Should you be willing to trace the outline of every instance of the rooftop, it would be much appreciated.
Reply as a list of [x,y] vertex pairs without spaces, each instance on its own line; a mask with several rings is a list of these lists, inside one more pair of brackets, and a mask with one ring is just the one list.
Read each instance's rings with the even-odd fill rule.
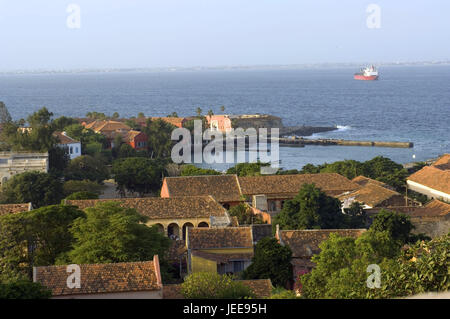
[[162,286],[159,267],[159,262],[156,255],[153,261],[140,262],[118,263],[100,264],[80,265],[81,274],[82,278],[81,283],[81,288],[67,288],[67,280],[68,274],[66,265],[60,266],[46,266],[34,268],[33,281],[38,282],[50,289],[51,289],[53,296],[84,294],[114,293],[121,292],[150,291],[160,290]]
[[329,238],[330,234],[334,233],[344,237],[349,237],[356,238],[366,231],[366,229],[315,229],[313,230],[282,230],[278,233],[282,243],[290,247],[293,253],[293,258],[311,257],[316,254],[320,252],[319,244],[321,243]]
[[252,231],[251,227],[235,227],[213,228],[204,228],[195,227],[191,228],[188,228],[187,235],[187,247],[190,249],[211,249],[234,248],[253,248],[253,244]]
[[194,176],[172,177],[168,177],[164,179],[164,183],[166,184],[168,191],[170,197],[187,196],[212,195],[218,202],[238,201],[242,200],[240,189],[237,177],[236,175],[207,175],[205,176]]
[[30,211],[31,209],[31,203],[25,203],[21,204],[1,204],[0,207],[0,216],[9,214],[13,214],[23,212]]
[[68,136],[67,136],[65,132],[56,131],[53,133],[53,137],[54,135],[58,140],[60,145],[61,144],[70,144],[79,143],[79,141],[75,140]]
[[401,196],[401,194],[395,191],[389,189],[383,186],[373,183],[369,182],[359,189],[344,195],[338,196],[341,201],[352,198],[356,201],[360,202],[372,207],[375,207],[394,196]]
[[332,197],[348,191],[352,191],[360,188],[360,185],[351,181],[345,177],[336,173],[321,173],[319,174],[306,174],[284,175],[255,176],[253,177],[239,177],[239,181],[243,195],[251,195],[264,194],[268,195],[273,194],[283,194],[296,195],[304,184],[313,184]]
[[141,214],[148,217],[150,219],[170,219],[193,218],[208,218],[211,216],[226,216],[226,209],[221,205],[211,196],[196,196],[192,197],[180,197],[162,198],[156,197],[134,198],[105,199],[89,200],[66,200],[66,204],[76,206],[83,210],[90,207],[94,207],[97,203],[113,201],[114,202],[119,202],[122,207],[135,209]]
[[411,175],[406,179],[409,181],[415,182],[417,183],[441,192],[448,194],[450,194],[450,170],[444,170],[440,169],[436,166],[426,166],[422,168],[422,169]]

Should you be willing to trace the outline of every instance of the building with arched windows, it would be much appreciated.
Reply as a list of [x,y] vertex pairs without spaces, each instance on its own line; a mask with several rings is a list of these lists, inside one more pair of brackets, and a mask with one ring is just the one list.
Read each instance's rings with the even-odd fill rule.
[[141,214],[148,217],[147,226],[155,226],[163,233],[173,239],[185,239],[187,227],[213,227],[218,226],[216,221],[220,221],[222,227],[225,220],[225,226],[232,224],[226,210],[211,196],[195,196],[193,197],[156,198],[158,197],[134,198],[106,199],[92,200],[66,200],[66,204],[77,206],[81,209],[93,207],[100,202],[106,202],[110,201],[119,202],[123,207],[136,209]]

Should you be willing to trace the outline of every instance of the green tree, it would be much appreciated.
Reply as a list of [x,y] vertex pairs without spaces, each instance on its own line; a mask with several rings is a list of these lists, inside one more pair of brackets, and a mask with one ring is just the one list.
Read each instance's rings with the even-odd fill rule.
[[161,159],[170,158],[173,143],[171,137],[172,132],[176,127],[160,119],[154,120],[148,119],[146,125],[143,129],[143,131],[148,137],[148,147],[149,153],[151,158]]
[[118,112],[114,112],[112,116],[113,119],[119,119],[120,116]]
[[221,112],[224,112],[225,110],[225,106],[222,105],[220,108]]
[[386,230],[393,239],[398,241],[402,244],[408,243],[411,237],[411,232],[414,227],[410,220],[410,217],[406,215],[382,209],[374,218],[372,223],[370,227],[371,230],[380,232]]
[[221,275],[216,273],[206,272],[196,272],[198,273],[193,273],[186,277],[184,282],[181,285],[181,292],[186,299],[236,299],[251,298],[255,296],[252,290],[239,281],[234,281],[232,277],[228,275]]
[[289,247],[280,245],[275,238],[266,237],[260,240],[256,245],[254,249],[254,256],[252,259],[252,264],[244,271],[243,276],[244,279],[270,279],[274,286],[285,286],[288,282],[292,281],[293,275],[293,271],[291,261],[292,253]]
[[248,205],[241,203],[241,204],[231,207],[229,211],[230,216],[236,216],[240,225],[262,224],[264,224],[264,223],[262,219],[259,215],[255,215],[252,210]]
[[220,174],[222,173],[212,169],[207,169],[199,168],[194,165],[190,164],[186,165],[184,165],[181,170],[181,176],[191,176],[210,175],[222,175]]
[[0,300],[3,299],[49,299],[52,295],[51,291],[45,287],[40,284],[25,280],[20,281],[7,283],[5,284],[0,283]]
[[297,195],[291,200],[286,201],[282,210],[274,219],[273,225],[279,224],[281,229],[288,229],[292,230],[299,229],[310,229],[321,228],[326,229],[341,228],[345,226],[344,216],[341,210],[341,204],[339,200],[333,197],[328,196],[313,184],[304,184]]
[[344,216],[346,228],[354,229],[357,228],[365,228],[368,223],[368,218],[366,213],[362,206],[359,202],[355,201],[347,208],[343,210],[345,211],[345,216]]
[[104,186],[100,185],[99,183],[88,180],[68,180],[70,181],[66,181],[63,185],[63,193],[65,197],[66,197],[74,193],[81,192],[86,192],[93,193],[97,195],[100,195]]
[[114,178],[117,183],[117,188],[123,197],[126,191],[133,193],[137,193],[142,197],[143,195],[158,191],[162,184],[162,177],[165,170],[164,167],[164,163],[158,160],[153,160],[148,158],[138,157],[133,158],[127,158],[114,161],[112,172],[114,174]]
[[54,120],[53,120],[52,124],[53,128],[57,131],[65,131],[65,128],[71,125],[78,124],[80,123],[76,120],[76,119],[64,116],[62,116],[58,118]]
[[68,200],[83,200],[94,199],[98,199],[99,197],[99,195],[95,193],[84,191],[79,191],[81,192],[77,192],[73,193],[67,197],[65,198]]
[[83,155],[76,158],[71,161],[66,169],[65,174],[66,180],[89,180],[94,181],[100,183],[109,178],[109,173],[107,168],[102,161],[91,156],[87,155]]
[[148,219],[144,216],[139,214],[135,209],[123,208],[116,202],[102,202],[93,207],[85,209],[86,218],[79,218],[75,220],[70,231],[76,240],[73,245],[73,249],[59,259],[57,263],[64,264],[68,263],[87,264],[143,261],[151,260],[156,253],[163,261],[170,244],[170,240],[158,231],[157,227],[149,227],[144,224]]
[[227,174],[235,174],[239,176],[239,177],[252,176],[260,176],[261,174],[261,167],[265,167],[270,166],[270,163],[262,163],[258,161],[259,162],[253,163],[239,163],[232,167],[227,170]]
[[62,190],[62,183],[49,174],[35,171],[30,171],[13,176],[6,184],[3,188],[1,195],[3,203],[26,203],[31,202],[34,208],[59,203],[63,197]]
[[8,123],[12,121],[12,118],[4,102],[0,101],[0,124],[3,124]]
[[49,169],[49,173],[54,176],[57,177],[62,177],[64,173],[64,171],[67,167],[69,163],[70,159],[70,156],[68,152],[67,148],[63,148],[56,146],[51,148],[48,152]]
[[196,112],[197,116],[200,117],[202,116],[202,109],[199,107],[197,107]]
[[0,281],[5,280],[4,276],[12,279],[31,278],[33,266],[52,265],[60,254],[62,254],[70,250],[73,243],[73,237],[69,230],[73,221],[78,218],[84,218],[84,213],[73,206],[57,205],[43,207],[27,212],[16,214],[8,214],[0,217]]

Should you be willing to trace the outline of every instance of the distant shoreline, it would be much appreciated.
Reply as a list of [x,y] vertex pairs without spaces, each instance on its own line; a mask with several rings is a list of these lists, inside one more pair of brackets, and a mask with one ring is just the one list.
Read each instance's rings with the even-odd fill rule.
[[171,72],[184,72],[207,71],[224,71],[247,70],[293,70],[304,69],[357,68],[367,64],[373,64],[379,66],[446,66],[450,65],[450,60],[448,61],[429,61],[407,62],[383,62],[339,63],[323,63],[301,64],[292,64],[284,65],[280,64],[268,65],[244,65],[216,66],[206,67],[202,66],[188,67],[170,67],[148,68],[90,68],[68,69],[56,69],[18,70],[0,71],[0,75],[44,74],[74,74],[97,73],[148,73]]

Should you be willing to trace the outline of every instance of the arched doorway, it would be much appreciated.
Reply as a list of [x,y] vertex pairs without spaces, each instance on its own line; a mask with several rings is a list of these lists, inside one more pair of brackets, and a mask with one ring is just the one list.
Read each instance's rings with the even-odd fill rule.
[[209,227],[209,224],[206,222],[200,222],[198,225],[198,227]]
[[178,224],[174,223],[172,223],[168,225],[168,237],[174,239],[179,238],[180,234],[180,230]]
[[155,226],[158,231],[159,232],[164,234],[164,226],[161,224],[157,223],[157,224],[152,225]]
[[186,240],[186,229],[189,227],[194,227],[194,225],[193,224],[188,222],[189,223],[185,223],[183,226],[183,239]]

